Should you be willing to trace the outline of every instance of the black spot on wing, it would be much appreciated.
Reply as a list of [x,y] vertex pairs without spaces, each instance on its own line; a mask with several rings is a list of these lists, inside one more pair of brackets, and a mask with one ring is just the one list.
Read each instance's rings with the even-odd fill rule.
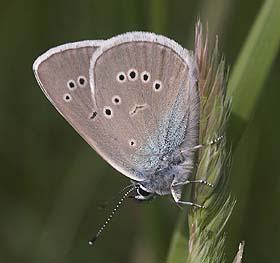
[[97,117],[97,112],[93,112],[91,116],[90,117],[91,120],[95,119],[96,115]]

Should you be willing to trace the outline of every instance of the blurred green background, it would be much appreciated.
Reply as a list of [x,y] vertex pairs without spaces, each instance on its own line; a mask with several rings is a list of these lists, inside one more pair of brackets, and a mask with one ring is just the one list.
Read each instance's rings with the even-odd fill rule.
[[[140,262],[164,263],[179,210],[168,198],[159,198],[149,204],[138,204],[129,199],[92,249],[86,242],[104,221],[111,208],[100,210],[97,206],[108,200],[122,187],[128,184],[129,180],[115,171],[96,154],[76,133],[47,100],[38,86],[32,71],[32,64],[36,57],[51,47],[68,42],[89,39],[105,39],[123,32],[137,30],[151,31],[163,34],[177,41],[188,49],[194,49],[194,29],[196,20],[199,16],[204,24],[208,21],[211,41],[218,34],[222,51],[230,65],[234,64],[263,1],[259,0],[153,0],[102,0],[85,0],[81,1],[65,0],[36,1],[32,0],[1,0],[0,19],[0,152],[1,177],[0,190],[0,262],[60,262]],[[232,170],[231,189],[238,202],[228,224],[226,254],[231,262],[240,240],[246,240],[244,262],[279,262],[280,232],[280,176],[279,172],[280,140],[279,106],[280,92],[280,58],[278,54],[267,78],[255,111],[235,153]]]

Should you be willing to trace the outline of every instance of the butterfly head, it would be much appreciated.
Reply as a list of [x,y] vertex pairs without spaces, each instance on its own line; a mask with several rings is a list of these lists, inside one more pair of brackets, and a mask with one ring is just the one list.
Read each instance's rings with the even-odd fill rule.
[[137,182],[136,184],[135,182],[136,195],[133,196],[134,199],[138,201],[144,201],[153,200],[151,199],[155,198],[156,194],[154,192],[150,192],[147,188],[142,185],[141,183]]

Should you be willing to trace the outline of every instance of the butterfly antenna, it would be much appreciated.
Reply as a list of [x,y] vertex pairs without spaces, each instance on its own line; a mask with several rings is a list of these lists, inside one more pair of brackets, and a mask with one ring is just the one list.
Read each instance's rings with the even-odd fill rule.
[[98,206],[99,209],[104,209],[116,199],[117,197],[121,195],[124,191],[133,186],[133,184],[129,184],[131,185],[128,185],[119,191],[110,198],[110,200],[107,200],[107,201],[103,203]]
[[131,192],[138,188],[140,186],[135,185],[125,193],[124,194],[117,204],[116,206],[111,213],[105,222],[100,228],[95,236],[89,241],[89,245],[94,245],[95,242],[100,235],[106,227],[110,221],[113,217],[116,212],[123,202],[128,196]]

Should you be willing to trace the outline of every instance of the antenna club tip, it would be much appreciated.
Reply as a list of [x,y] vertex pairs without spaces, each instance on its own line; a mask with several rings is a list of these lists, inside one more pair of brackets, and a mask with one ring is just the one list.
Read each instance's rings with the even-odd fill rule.
[[97,238],[98,237],[95,237],[93,238],[88,242],[90,246],[93,246]]

